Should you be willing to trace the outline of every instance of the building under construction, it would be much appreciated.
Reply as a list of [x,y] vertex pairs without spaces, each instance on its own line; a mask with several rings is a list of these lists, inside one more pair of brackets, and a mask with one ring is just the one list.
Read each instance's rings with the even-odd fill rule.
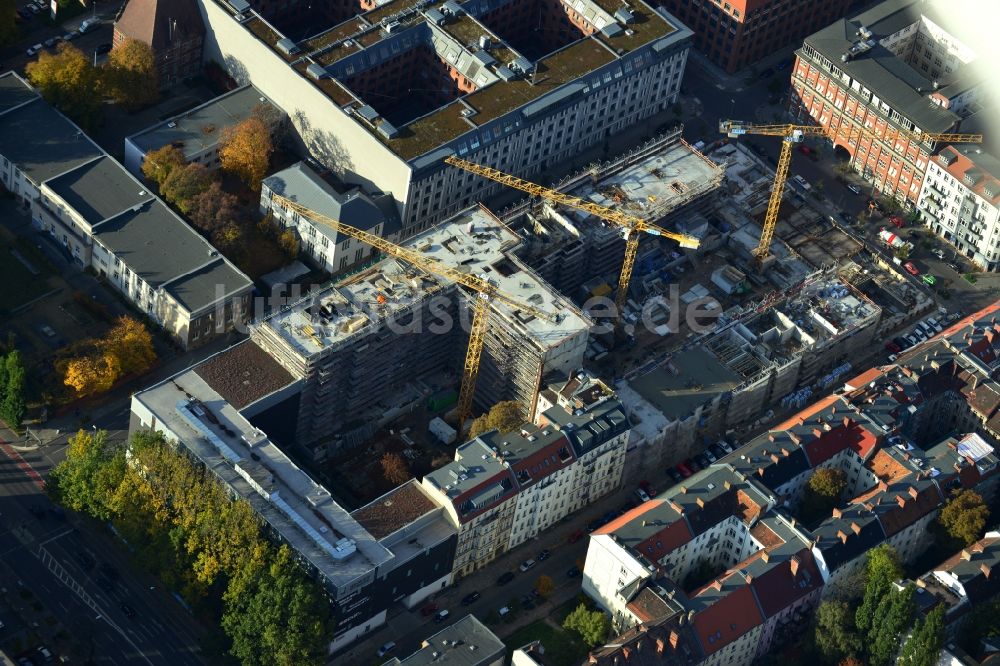
[[[304,379],[298,412],[295,438],[314,462],[364,441],[378,426],[389,421],[435,389],[458,384],[468,332],[467,294],[452,282],[414,268],[395,259],[386,259],[273,315],[253,328],[252,339],[292,373]],[[490,304],[489,325],[478,378],[476,400],[485,407],[504,399],[518,400],[526,415],[532,413],[542,376],[554,371],[565,375],[581,367],[591,322],[581,311],[527,268],[514,253],[522,239],[483,208],[472,208],[410,239],[405,245],[432,259],[489,278],[503,293],[551,316],[546,320],[496,301]]]
[[715,438],[729,430],[750,425],[770,410],[803,405],[815,392],[829,390],[851,367],[851,360],[869,351],[882,309],[846,283],[833,271],[813,275],[779,300],[751,309],[739,320],[720,323],[716,331],[643,367],[616,388],[644,445],[651,448],[644,459],[673,464],[701,451],[705,438]]
[[[699,238],[703,248],[712,247],[712,237],[718,231],[709,225],[705,213],[714,206],[714,195],[719,189],[725,172],[724,168],[707,159],[681,139],[679,128],[612,161],[574,175],[553,188],[634,216],[666,228]],[[543,200],[503,212],[503,218],[513,220],[523,218],[525,243],[521,255],[540,275],[563,293],[584,301],[591,294],[586,285],[614,285],[621,269],[625,246],[620,227],[601,220],[585,212],[556,207]],[[636,291],[642,291],[642,256],[659,247],[653,236],[640,246],[639,270],[633,282]]]

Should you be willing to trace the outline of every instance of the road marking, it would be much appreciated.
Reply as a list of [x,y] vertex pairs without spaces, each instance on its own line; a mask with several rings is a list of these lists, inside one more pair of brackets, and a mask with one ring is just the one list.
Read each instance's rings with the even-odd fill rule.
[[43,546],[48,543],[54,540],[62,537],[73,532],[75,530],[72,528],[66,528],[61,532],[39,543],[39,546]]
[[24,459],[10,444],[5,441],[0,440],[0,447],[8,457],[12,459],[15,463],[32,481],[43,493],[45,489],[45,481],[37,471],[28,463]]

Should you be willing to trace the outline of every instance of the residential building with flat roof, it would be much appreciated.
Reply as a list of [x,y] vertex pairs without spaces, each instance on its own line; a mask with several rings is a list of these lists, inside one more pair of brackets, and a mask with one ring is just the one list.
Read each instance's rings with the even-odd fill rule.
[[343,188],[328,171],[317,172],[303,161],[266,177],[262,182],[259,211],[272,216],[280,227],[294,232],[299,242],[299,250],[324,270],[332,274],[342,273],[368,261],[373,253],[371,246],[350,236],[340,233],[327,224],[293,212],[274,199],[276,194],[332,220],[393,241],[399,238],[400,226],[396,205],[391,196],[381,193],[367,194],[358,187]]
[[0,75],[0,94],[10,102],[0,114],[0,181],[30,210],[33,226],[48,234],[65,249],[68,258],[80,268],[91,267],[117,289],[131,304],[166,330],[185,348],[194,348],[245,323],[250,317],[252,282],[117,162],[94,144],[78,127],[43,100],[14,73]]
[[[898,138],[896,130],[916,133],[956,131],[962,119],[980,109],[988,78],[970,47],[943,28],[948,4],[942,1],[886,0],[860,14],[836,21],[807,37],[797,53],[792,75],[791,113],[800,121],[817,123],[830,131],[836,150],[848,156],[852,167],[879,191],[908,208],[917,203],[931,155],[939,145],[933,140]],[[865,127],[876,135],[850,139],[837,133]]]
[[[179,149],[187,161],[202,164],[211,170],[220,167],[220,141],[224,130],[251,117],[259,106],[267,109],[268,116],[281,117],[284,113],[252,85],[245,85],[125,138],[124,166],[136,177],[143,178],[141,168],[147,153],[171,145]],[[130,6],[138,0],[130,0]]]
[[798,40],[845,14],[852,3],[848,0],[829,0],[819,3],[809,0],[796,0],[790,3],[777,0],[732,0],[722,3],[705,0],[667,0],[663,5],[694,31],[693,45],[710,61],[730,74],[734,73]]
[[406,657],[395,657],[385,663],[388,666],[502,666],[506,660],[506,648],[503,642],[488,628],[473,615],[467,615],[424,640],[418,650]]
[[[466,293],[451,282],[390,257],[275,314],[254,326],[251,335],[281,363],[306,379],[298,422],[298,440],[315,460],[363,441],[376,425],[395,413],[399,390],[433,374],[449,374],[455,385],[465,337]],[[591,324],[589,317],[530,271],[513,253],[521,238],[483,208],[472,208],[406,241],[406,245],[429,258],[479,275],[486,274],[507,295],[550,315],[544,319],[495,300],[489,306],[489,323],[475,395],[477,403],[485,407],[506,399],[520,402],[525,417],[532,412],[543,377],[553,373],[567,374],[581,366]]]
[[235,496],[248,501],[272,536],[295,550],[305,571],[323,586],[331,602],[336,622],[335,634],[328,638],[331,650],[337,650],[385,623],[387,608],[398,601],[412,608],[450,583],[456,531],[429,494],[412,480],[350,514],[329,492],[295,464],[266,433],[255,425],[269,411],[295,399],[301,382],[263,354],[252,341],[245,341],[132,397],[130,430],[151,429],[158,431],[181,450],[199,462]]
[[677,99],[692,32],[663,10],[641,0],[625,7],[610,0],[586,0],[571,6],[552,1],[527,4],[524,0],[491,0],[367,3],[348,8],[307,8],[301,3],[198,1],[207,26],[205,60],[217,62],[241,83],[251,82],[285,109],[309,153],[347,182],[392,194],[399,206],[404,235],[426,228],[500,191],[503,186],[444,164],[444,157],[455,154],[529,179],[667,107]]

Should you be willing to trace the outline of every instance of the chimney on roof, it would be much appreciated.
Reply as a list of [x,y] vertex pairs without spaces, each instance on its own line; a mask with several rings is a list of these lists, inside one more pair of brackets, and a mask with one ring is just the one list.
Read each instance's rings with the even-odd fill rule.
[[980,553],[984,552],[984,547],[981,542],[976,542],[978,543],[973,544],[970,548],[973,553]]
[[724,485],[725,490],[729,491],[732,487],[732,483],[728,480],[726,480],[723,485]]
[[715,579],[712,584],[711,587],[718,591],[721,591],[722,587],[722,583],[721,579]]
[[906,504],[906,499],[904,496],[900,495],[896,497],[898,505],[902,508],[905,508]]
[[679,493],[682,494],[686,494],[688,489],[686,485],[681,485],[679,489]]
[[919,493],[915,486],[911,486],[908,491],[910,496],[914,499],[918,498]]
[[963,549],[961,552],[961,559],[967,561],[971,561],[972,557],[972,552],[967,549]]
[[781,452],[784,457],[786,457],[790,456],[790,450],[786,447],[782,446],[784,447],[781,447]]
[[705,503],[702,497],[698,497],[697,499],[696,497],[696,502],[700,508],[704,508],[705,504]]
[[851,427],[852,423],[852,422],[849,416],[844,416],[842,422],[843,426],[846,427]]
[[991,571],[990,567],[987,564],[983,563],[980,566],[980,570],[985,578],[989,579]]
[[813,435],[818,438],[822,436],[822,430],[818,428],[813,428],[812,433]]
[[888,486],[886,482],[887,481],[881,480],[880,481],[878,485],[878,490],[883,491],[883,492],[888,490]]
[[780,460],[779,456],[775,454],[771,454],[770,459],[771,457],[772,462],[776,463]]
[[753,579],[753,576],[748,572],[744,572],[744,574],[745,582],[748,584],[752,583]]
[[596,664],[598,663],[598,659],[592,652],[589,656],[588,664]]
[[843,532],[842,530],[838,530],[837,535],[837,537],[842,541],[845,545],[848,538],[848,537],[847,533]]
[[851,528],[854,533],[860,535],[861,529],[860,525],[857,523],[852,521],[850,525]]
[[761,552],[761,558],[765,563],[769,562],[769,551],[765,550]]
[[838,519],[842,517],[842,512],[840,508],[834,508],[832,511],[832,517]]
[[792,556],[790,560],[790,568],[793,578],[797,576],[801,562],[798,556]]
[[[669,641],[672,648],[677,649],[680,641],[680,634],[675,630],[671,630],[669,636]],[[657,653],[662,654],[665,647],[663,639],[659,638],[657,641]]]
[[682,515],[683,515],[684,511],[684,510],[683,506],[679,504],[675,501],[671,501],[671,507],[678,513]]
[[624,646],[622,650],[622,654],[624,658],[625,662],[629,660],[631,655],[631,650],[628,646]]
[[771,442],[775,442],[776,440],[775,434],[772,432],[768,434],[768,440]]

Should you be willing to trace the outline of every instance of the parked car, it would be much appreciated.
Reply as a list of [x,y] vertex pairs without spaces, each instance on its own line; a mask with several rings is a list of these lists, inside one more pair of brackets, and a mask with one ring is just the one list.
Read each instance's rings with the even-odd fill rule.
[[396,645],[394,641],[389,641],[379,648],[377,652],[377,656],[381,658],[385,656],[396,649]]
[[696,458],[690,458],[683,463],[693,472],[691,473],[696,473],[702,470],[703,466],[699,464]]
[[924,283],[930,286],[935,285],[937,280],[935,276],[930,274],[924,274],[921,278]]
[[126,603],[121,603],[120,606],[121,611],[129,618],[131,619],[136,617],[136,611]]
[[45,662],[49,662],[53,661],[54,655],[44,646],[38,646],[36,650]]
[[571,578],[575,578],[580,576],[581,572],[577,566],[572,566],[566,573],[567,577]]
[[955,261],[951,261],[948,265],[950,268],[958,273],[964,273],[963,267]]
[[899,228],[903,228],[905,225],[905,219],[898,215],[893,215],[889,217],[890,224],[891,222],[895,227]]
[[723,440],[718,440],[717,445],[721,448],[728,454],[733,453],[734,449],[727,441]]
[[97,27],[98,23],[98,18],[88,18],[83,21],[80,25],[78,29],[79,34],[84,34],[92,29]]
[[717,458],[710,448],[704,451],[702,455],[707,459],[710,464],[717,462]]
[[450,614],[448,610],[444,609],[439,611],[434,618],[434,623],[439,624],[447,620]]
[[536,560],[540,562],[547,559],[550,555],[550,551],[547,549],[543,549],[537,556]]
[[526,610],[534,609],[535,604],[535,600],[531,594],[525,594],[520,597],[520,603],[522,608]]
[[497,586],[503,586],[507,584],[513,580],[515,576],[513,572],[508,571],[502,574],[497,580]]
[[667,469],[667,474],[674,483],[678,483],[682,481],[684,477],[675,467]]
[[480,592],[475,591],[470,593],[463,597],[461,603],[465,606],[471,605],[473,603],[478,600],[481,596]]
[[681,463],[676,466],[676,468],[683,478],[687,478],[693,475],[693,471],[683,463]]
[[902,336],[893,338],[893,342],[899,347],[901,351],[906,349],[908,346],[907,342]]
[[846,187],[849,191],[856,195],[860,195],[863,191],[858,186],[852,183],[847,183]]
[[432,615],[438,611],[438,607],[436,603],[429,603],[422,607],[420,612],[422,616],[426,617]]
[[709,467],[711,463],[705,454],[702,453],[695,456],[695,459],[701,467],[703,469]]
[[568,543],[573,544],[580,540],[584,535],[583,530],[577,530],[570,535],[567,539]]
[[920,276],[920,271],[913,263],[908,261],[908,262],[904,263],[903,267],[906,271],[912,275],[916,276]]
[[641,488],[637,488],[635,491],[636,496],[643,502],[647,502],[651,499],[645,490]]
[[535,566],[536,562],[532,559],[528,559],[520,564],[519,568],[522,572],[526,572]]
[[43,44],[39,43],[34,45],[27,49],[26,53],[29,57],[33,57],[43,49]]
[[893,341],[889,341],[885,343],[884,348],[891,353],[897,353],[902,351],[901,347]]
[[721,447],[719,443],[717,443],[710,445],[710,449],[717,459],[723,458],[728,453]]
[[935,256],[940,260],[944,260],[945,253],[943,249],[939,248],[935,248],[930,251],[931,254]]

